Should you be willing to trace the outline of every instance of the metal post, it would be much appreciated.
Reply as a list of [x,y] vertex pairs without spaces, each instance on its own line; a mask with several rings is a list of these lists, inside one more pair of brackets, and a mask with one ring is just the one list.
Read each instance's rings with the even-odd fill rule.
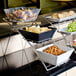
[[4,7],[5,8],[3,9],[8,8],[8,0],[3,0]]

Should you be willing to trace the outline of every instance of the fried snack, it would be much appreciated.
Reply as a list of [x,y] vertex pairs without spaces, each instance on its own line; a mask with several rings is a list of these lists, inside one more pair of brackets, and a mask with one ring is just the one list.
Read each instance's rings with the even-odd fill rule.
[[25,30],[28,31],[29,31],[29,28],[27,26]]
[[58,19],[64,18],[64,15],[60,13],[58,15]]
[[42,51],[44,52],[55,55],[59,55],[65,53],[65,51],[61,49],[57,46],[56,45],[52,45],[54,46],[51,46],[47,48],[44,50]]
[[58,18],[58,13],[53,13],[51,16],[51,18]]
[[28,16],[26,13],[24,16],[23,14],[23,20],[27,20]]
[[52,30],[53,29],[48,29],[50,28],[46,27],[34,26],[30,26],[32,27],[26,27],[26,29],[24,30],[35,33],[40,33]]
[[46,27],[40,28],[40,31],[43,32],[51,30],[51,29],[46,28],[48,27]]
[[68,12],[63,12],[61,13],[63,16],[63,18],[68,17],[69,17],[69,16]]
[[69,13],[69,16],[71,16],[75,14],[75,13],[76,12],[72,11],[67,12]]

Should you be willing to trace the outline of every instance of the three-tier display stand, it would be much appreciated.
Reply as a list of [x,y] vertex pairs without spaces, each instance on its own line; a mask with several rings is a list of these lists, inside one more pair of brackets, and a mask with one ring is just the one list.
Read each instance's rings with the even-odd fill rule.
[[[58,67],[58,66],[55,65],[51,65],[51,64],[46,63],[42,60],[40,58],[35,48],[26,38],[23,37],[24,40],[26,40],[27,42],[32,47],[33,51],[37,55],[38,59],[42,62],[43,65],[46,70],[47,71],[51,70],[55,68]],[[3,20],[9,24],[11,30],[17,31],[18,33],[22,35],[21,32],[19,31],[19,28],[22,28],[26,26],[22,26],[18,28],[16,22],[12,22],[12,24],[10,24],[10,22],[7,20],[7,18],[3,18]],[[62,37],[64,38],[65,42],[66,43],[65,35],[63,33],[61,33]],[[25,53],[27,60],[28,61],[28,57],[27,57],[27,54]],[[4,55],[6,54],[7,48],[6,49]],[[7,47],[8,47],[9,41],[8,40]],[[25,47],[23,49],[24,51],[25,52]],[[10,37],[9,37],[9,40],[10,40]],[[53,43],[56,41],[53,41]],[[25,44],[25,46],[27,45]],[[61,66],[60,64],[59,66]],[[64,63],[64,64],[66,64]],[[51,23],[50,23],[51,24]],[[54,27],[55,27],[55,26]],[[10,32],[11,33],[11,32]],[[11,34],[10,34],[11,35]],[[67,44],[66,45],[67,45]]]

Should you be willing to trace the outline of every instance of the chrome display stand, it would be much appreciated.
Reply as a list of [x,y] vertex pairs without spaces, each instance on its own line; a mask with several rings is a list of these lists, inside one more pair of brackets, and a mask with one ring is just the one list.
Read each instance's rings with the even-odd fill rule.
[[[36,49],[35,48],[27,39],[23,37],[23,39],[27,41],[28,44],[32,47],[33,51],[37,56],[40,61],[41,61],[43,65],[46,70],[47,71],[51,70],[59,66],[56,65],[53,65],[46,63],[42,60],[40,58],[38,54]],[[20,34],[22,35],[19,30],[19,28],[17,28],[16,23],[14,23],[11,25],[6,18],[2,19],[9,24],[11,29],[11,30],[15,30]],[[24,46],[23,50],[25,53],[25,55],[27,59],[27,60],[29,64],[29,60],[25,51],[25,47]],[[65,42],[66,43],[65,35],[62,33],[61,34],[63,38],[64,38]],[[4,55],[5,55],[7,50],[6,48]],[[9,42],[8,40],[7,47],[8,47]],[[53,24],[51,23],[50,23],[51,25]],[[55,42],[54,40],[53,44]],[[10,36],[9,39],[10,41]],[[64,62],[63,64],[65,64]],[[60,66],[62,65],[58,65]],[[23,25],[23,27],[24,27],[24,26]],[[55,26],[54,25],[54,27],[55,27]],[[22,27],[21,26],[21,28],[22,28]],[[26,44],[25,45],[26,47]],[[67,45],[68,44],[66,44],[66,45]]]

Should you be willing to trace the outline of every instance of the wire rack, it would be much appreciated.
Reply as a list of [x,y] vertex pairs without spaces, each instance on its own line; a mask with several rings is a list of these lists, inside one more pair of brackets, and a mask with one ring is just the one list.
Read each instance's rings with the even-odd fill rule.
[[[35,48],[27,39],[22,36],[24,40],[26,40],[27,43],[32,47],[33,51],[37,56],[40,61],[41,61],[44,66],[44,67],[46,70],[47,71],[51,70],[59,66],[56,65],[53,65],[46,63],[42,60],[40,58],[38,53]],[[15,26],[18,24],[14,23],[10,24],[7,19],[8,18],[3,18],[3,20],[9,24],[11,29],[12,30],[16,31],[20,34],[22,35],[20,31],[19,32],[19,28],[25,27],[23,26],[19,27]],[[64,40],[66,44],[67,47],[67,42],[66,38],[67,34],[66,36],[65,34],[60,32],[62,36],[62,37]],[[4,55],[6,54],[8,46],[10,40],[10,36],[9,38],[6,49]],[[26,53],[25,54],[28,62],[29,64],[29,61]],[[52,23],[50,21],[49,23],[52,25]],[[55,40],[53,40],[53,43],[55,43]],[[59,32],[58,29],[57,32]],[[24,49],[25,49],[25,47],[23,48]],[[54,25],[53,27],[55,27]],[[26,44],[24,45],[26,46]],[[63,64],[65,64],[64,62]],[[62,65],[58,65],[60,66]],[[48,41],[49,41],[49,40],[48,39]],[[45,41],[44,40],[44,42],[45,42]],[[70,43],[69,44],[70,46]],[[26,50],[24,50],[24,51],[25,51]]]

